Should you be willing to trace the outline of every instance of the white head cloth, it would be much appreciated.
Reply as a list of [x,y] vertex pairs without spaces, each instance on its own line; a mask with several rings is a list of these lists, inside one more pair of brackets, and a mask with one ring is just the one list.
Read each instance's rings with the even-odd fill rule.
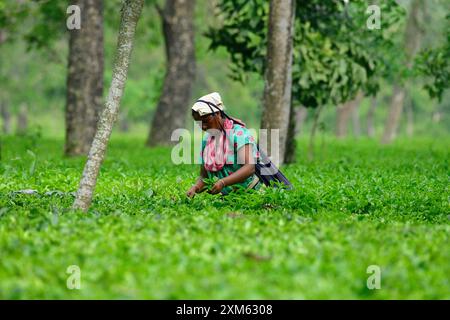
[[[202,116],[216,112],[220,110],[224,110],[225,108],[222,101],[220,94],[216,92],[214,92],[203,96],[196,101],[192,107],[192,111],[193,110],[197,112]],[[216,107],[208,105],[209,104],[201,101],[205,101],[210,103],[216,106]]]

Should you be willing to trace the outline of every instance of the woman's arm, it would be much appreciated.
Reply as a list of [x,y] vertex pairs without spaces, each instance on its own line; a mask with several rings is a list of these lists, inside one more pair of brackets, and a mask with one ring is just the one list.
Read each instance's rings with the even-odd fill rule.
[[238,156],[239,162],[244,164],[240,169],[228,176],[219,180],[219,181],[215,183],[210,192],[210,193],[215,194],[221,192],[224,187],[245,181],[249,177],[255,172],[255,163],[254,159],[252,155],[252,144],[247,144],[238,150]]
[[207,178],[207,174],[205,169],[203,165],[201,165],[200,170],[200,176],[197,180],[195,184],[188,190],[187,195],[188,197],[192,197],[196,194],[194,193],[199,193],[203,191],[206,184],[205,183],[202,179]]

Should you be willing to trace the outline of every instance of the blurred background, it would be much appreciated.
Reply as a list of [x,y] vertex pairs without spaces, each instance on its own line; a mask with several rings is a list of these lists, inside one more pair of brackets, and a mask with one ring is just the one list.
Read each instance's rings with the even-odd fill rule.
[[[268,1],[248,1],[204,0],[188,1],[184,8],[178,8],[183,1],[153,1],[147,0],[138,26],[134,50],[115,134],[121,133],[145,138],[148,145],[165,144],[160,138],[151,139],[151,126],[166,122],[153,119],[159,102],[167,107],[176,92],[169,88],[164,98],[164,79],[169,65],[166,47],[174,42],[172,55],[183,54],[183,49],[176,46],[176,37],[186,33],[193,39],[194,55],[189,55],[190,71],[186,73],[191,86],[183,96],[182,108],[186,111],[186,116],[180,115],[190,129],[193,125],[189,115],[190,107],[196,98],[213,91],[219,91],[230,114],[247,122],[249,127],[259,128],[264,84],[262,73],[258,68],[242,67],[241,58],[231,55],[242,54],[239,48],[255,34],[254,26],[243,27],[233,44],[233,33],[222,28],[228,24],[260,6],[261,10],[254,14],[255,19],[267,20]],[[393,118],[395,131],[392,140],[399,136],[410,137],[415,136],[448,137],[450,130],[449,122],[448,61],[449,2],[436,0],[397,1],[398,7],[389,12],[381,11],[381,30],[365,30],[367,34],[382,34],[380,46],[361,33],[361,43],[381,71],[376,75],[376,85],[354,82],[354,90],[343,99],[326,99],[315,129],[321,134],[349,138],[367,137],[382,140],[392,114],[393,95],[402,93],[398,120]],[[86,84],[77,83],[73,74],[71,84],[75,87],[72,98],[68,97],[68,70],[71,51],[76,52],[76,39],[66,27],[68,2],[52,0],[29,1],[21,0],[0,0],[0,77],[1,131],[4,135],[39,134],[45,137],[65,138],[67,122],[65,118],[69,104],[76,105],[77,91],[91,81],[83,73],[77,78]],[[95,72],[102,74],[103,85],[99,92],[105,99],[109,87],[120,19],[121,0],[102,1],[77,1],[84,6],[97,7],[97,36],[79,43],[88,52],[90,46],[103,36],[103,50],[96,59],[105,64]],[[306,105],[301,97],[294,101],[297,136],[309,136],[318,106]],[[308,62],[300,49],[294,46],[294,73],[298,63],[299,73],[303,74]],[[370,14],[365,11],[370,2],[354,1],[364,10],[355,15],[364,27]],[[172,21],[164,31],[162,20],[178,15],[185,19],[181,27]],[[314,10],[304,1],[297,1],[297,10]],[[352,11],[343,6],[352,5],[345,1],[331,1],[339,4],[347,14]],[[314,94],[314,90],[301,83],[299,90]],[[66,142],[66,154],[84,154],[70,149]],[[310,19],[321,20],[319,5],[317,16]],[[298,13],[300,24],[303,15],[306,11]],[[318,25],[315,32],[326,30]],[[82,63],[86,63],[86,56],[81,56]],[[237,42],[238,37],[244,37],[241,43]],[[264,45],[256,41],[255,47]]]

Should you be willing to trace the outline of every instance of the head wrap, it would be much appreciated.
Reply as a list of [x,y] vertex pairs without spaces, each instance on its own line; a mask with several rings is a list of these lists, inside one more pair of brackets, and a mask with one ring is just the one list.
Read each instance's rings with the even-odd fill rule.
[[197,112],[202,116],[217,112],[223,111],[225,109],[221,98],[220,94],[216,92],[214,92],[203,96],[196,101],[192,107],[192,110]]

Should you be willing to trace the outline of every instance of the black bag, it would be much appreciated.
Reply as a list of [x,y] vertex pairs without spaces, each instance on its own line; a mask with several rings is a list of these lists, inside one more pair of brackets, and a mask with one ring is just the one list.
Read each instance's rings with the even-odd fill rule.
[[293,185],[284,175],[273,163],[267,156],[265,153],[260,150],[258,145],[258,151],[259,149],[260,156],[255,166],[255,173],[258,177],[260,181],[264,183],[267,186],[276,186],[280,183],[284,185],[286,189],[291,190],[293,189]]

